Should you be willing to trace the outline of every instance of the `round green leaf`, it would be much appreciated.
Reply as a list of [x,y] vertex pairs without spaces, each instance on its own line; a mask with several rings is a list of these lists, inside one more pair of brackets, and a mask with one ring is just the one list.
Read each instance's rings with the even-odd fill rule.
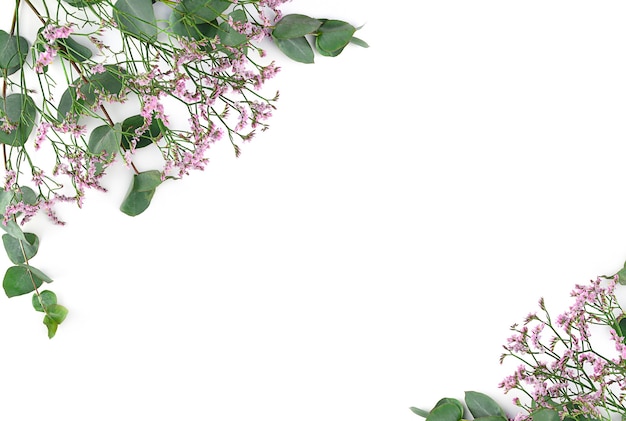
[[52,320],[58,324],[61,324],[66,318],[68,313],[68,309],[61,305],[57,304],[51,304],[47,309],[46,313]]
[[[135,130],[144,125],[145,121],[144,117],[140,115],[135,115],[124,120],[121,127],[122,132],[121,137],[121,145],[126,149],[130,149],[132,140],[135,135]],[[150,145],[154,143],[160,134],[159,121],[158,119],[153,119],[150,125],[138,138],[135,148],[142,148]]]
[[351,41],[352,37],[356,30],[356,28],[346,22],[337,20],[326,20],[319,28],[318,42],[316,43],[319,49],[331,53],[344,48]]
[[121,140],[121,134],[119,125],[115,125],[118,127],[112,127],[108,125],[101,125],[92,130],[88,144],[89,151],[94,154],[100,154],[105,151],[109,157],[114,153],[119,151]]
[[284,39],[273,38],[276,45],[285,55],[295,61],[303,63],[309,64],[314,62],[314,54],[313,50],[305,37],[298,38]]
[[155,39],[157,34],[157,26],[156,19],[152,3],[152,0],[118,0],[113,7],[113,14],[120,30],[139,39],[149,41]]
[[8,234],[4,234],[2,237],[3,244],[8,257],[15,264],[25,263],[25,259],[32,259],[37,253],[39,245],[39,238],[34,233],[24,233],[26,241],[15,238]]
[[40,312],[44,312],[44,306],[47,310],[47,308],[52,305],[57,304],[57,297],[55,293],[49,290],[39,292],[39,296],[37,293],[33,294],[32,299],[32,304],[35,310]]
[[321,48],[319,44],[319,37],[317,37],[316,36],[315,43],[317,50],[321,55],[329,57],[335,57],[337,56],[342,52],[344,48],[339,48],[341,49],[331,52],[329,52]]
[[6,101],[0,98],[0,115],[4,115],[9,121],[17,126],[17,127],[8,133],[0,129],[0,142],[12,146],[22,146],[28,139],[34,127],[37,109],[33,100],[29,95],[24,95],[20,93],[16,93],[6,97]]
[[43,280],[39,278],[26,266],[21,265],[19,266],[13,266],[8,268],[3,279],[3,288],[7,296],[10,297],[18,296],[32,292],[37,288],[41,286],[43,282]]
[[458,421],[462,419],[462,413],[456,405],[452,403],[445,403],[437,407],[432,410],[426,419],[426,421]]
[[22,66],[28,53],[29,45],[28,41],[24,38],[11,35],[0,29],[0,68],[6,70],[12,70],[11,74]]
[[434,408],[436,408],[444,404],[451,403],[449,404],[454,404],[458,409],[461,414],[463,414],[465,410],[464,406],[463,405],[458,399],[450,398],[441,398],[436,404]]
[[[84,84],[81,79],[76,79],[72,84],[73,86],[68,87],[63,94],[57,108],[58,117],[61,122],[67,117],[68,113],[72,113],[74,117],[78,119],[82,113],[81,107],[91,107],[96,103],[99,93],[107,95],[120,95],[124,86],[124,79],[126,72],[116,65],[104,65],[105,72],[92,75],[88,82]],[[81,85],[79,89],[83,98],[77,98],[76,90],[75,86]]]
[[[247,41],[247,37],[233,28],[226,22],[222,22],[219,26],[218,36],[221,44],[226,46],[235,47],[239,46]],[[246,22],[247,18],[245,12],[242,10],[234,10],[230,15],[235,22]]]

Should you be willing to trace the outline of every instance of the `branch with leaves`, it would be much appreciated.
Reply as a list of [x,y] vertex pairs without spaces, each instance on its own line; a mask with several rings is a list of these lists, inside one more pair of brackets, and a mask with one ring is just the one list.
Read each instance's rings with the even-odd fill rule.
[[[40,288],[53,280],[29,262],[38,252],[40,240],[36,234],[24,231],[24,225],[38,213],[45,213],[54,223],[63,224],[54,209],[59,202],[70,202],[82,207],[88,190],[107,191],[101,182],[114,162],[121,161],[135,174],[119,210],[132,217],[147,210],[159,186],[166,181],[181,179],[194,170],[203,170],[208,161],[207,153],[213,143],[227,137],[237,157],[241,152],[241,144],[251,140],[259,130],[266,130],[279,94],[267,95],[263,89],[264,83],[278,74],[279,68],[273,61],[268,63],[261,41],[268,39],[291,60],[312,64],[315,54],[335,58],[350,44],[368,46],[354,35],[358,29],[345,21],[313,18],[299,14],[283,15],[279,7],[288,0],[54,0],[15,0],[11,27],[0,31],[0,69],[3,85],[0,101],[0,137],[6,178],[0,196],[4,247],[13,265],[6,270],[2,285],[8,298],[33,293],[33,307],[42,313],[51,338],[68,313],[52,291]],[[146,148],[154,149],[162,161],[157,167],[145,168],[137,151]],[[23,25],[24,18],[39,25]]]

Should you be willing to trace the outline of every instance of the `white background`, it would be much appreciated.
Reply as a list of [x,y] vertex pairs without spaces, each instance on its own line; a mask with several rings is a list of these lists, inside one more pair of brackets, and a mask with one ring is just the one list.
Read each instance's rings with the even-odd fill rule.
[[515,367],[497,362],[510,325],[534,310],[541,295],[556,314],[566,309],[571,288],[603,274],[616,273],[626,259],[626,76],[625,2],[459,0],[377,2],[369,0],[293,0],[284,11],[345,20],[364,26],[358,33],[372,48],[349,47],[339,58],[317,57],[314,66],[295,63],[272,51],[283,70],[271,84],[282,93],[270,129],[245,146],[238,160],[227,143],[214,147],[206,171],[160,186],[149,210],[133,219],[117,211],[132,173],[121,167],[105,181],[109,194],[90,193],[82,210],[67,206],[58,209],[68,226],[56,228],[41,218],[30,225],[42,240],[39,255],[31,262],[56,280],[51,287],[71,312],[54,339],[48,341],[40,314],[30,308],[30,297],[0,300],[0,419],[13,420],[124,420],[419,421],[408,406],[431,407],[442,396],[462,398],[465,390],[483,391],[510,409],[510,397],[501,394],[496,384]]

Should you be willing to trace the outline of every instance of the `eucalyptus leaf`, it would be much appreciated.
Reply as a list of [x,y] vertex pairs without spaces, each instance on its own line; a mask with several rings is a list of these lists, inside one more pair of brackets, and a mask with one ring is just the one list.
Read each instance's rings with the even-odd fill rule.
[[21,186],[20,191],[15,194],[17,200],[25,203],[31,205],[36,205],[38,197],[34,190],[27,186]]
[[428,417],[428,416],[430,413],[430,411],[426,411],[419,408],[413,407],[408,408],[414,413],[424,418]]
[[221,14],[229,8],[232,4],[232,2],[225,0],[181,0],[174,10],[175,11],[196,23],[207,23],[212,21],[221,16]]
[[57,297],[55,293],[49,290],[46,290],[39,293],[40,294],[34,293],[32,297],[32,304],[35,310],[41,312],[45,312],[44,308],[48,309],[47,308],[52,305],[57,303]]
[[298,38],[314,32],[320,27],[322,23],[321,21],[302,14],[289,14],[283,16],[276,24],[272,32],[272,36],[279,39],[283,39]]
[[37,110],[34,101],[30,96],[19,93],[15,93],[8,96],[4,99],[0,97],[0,115],[4,115],[12,123],[17,127],[8,133],[0,129],[0,142],[12,146],[22,146],[28,139],[34,127]]
[[[59,121],[64,121],[68,116],[68,114],[77,119],[81,116],[81,108],[85,107],[90,108],[95,104],[100,94],[107,95],[118,95],[122,92],[124,85],[124,79],[126,72],[118,66],[114,65],[104,65],[105,71],[102,73],[93,74],[87,82],[77,79],[63,93],[57,109],[58,117]],[[79,99],[75,86],[80,86],[79,90],[81,94]]]
[[462,415],[464,414],[465,409],[462,403],[458,399],[450,398],[441,398],[436,404],[434,408],[436,408],[443,405],[444,404],[454,404]]
[[350,43],[355,32],[356,28],[348,23],[340,20],[326,20],[320,27],[318,31],[317,44],[318,48],[326,52],[331,53],[344,48],[348,44]]
[[[219,26],[218,35],[220,40],[220,44],[227,46],[234,47],[239,46],[243,44],[247,41],[247,37],[233,28],[226,22],[222,22]],[[247,18],[246,13],[242,10],[235,10],[229,15],[233,20],[235,22],[246,22]]]
[[305,37],[298,38],[284,39],[273,38],[274,41],[279,50],[283,52],[288,57],[295,61],[303,63],[309,64],[314,62],[314,53],[309,43]]
[[200,40],[201,39],[213,39],[217,34],[219,25],[216,20],[206,23],[197,23],[189,16],[176,9],[174,9],[170,15],[168,31],[173,34],[192,39]]
[[43,281],[25,265],[21,265],[17,266],[12,266],[8,268],[3,279],[3,289],[8,297],[13,297],[33,292],[34,290],[42,285]]
[[44,324],[47,328],[48,332],[48,336],[50,339],[54,337],[58,329],[59,324],[51,318],[48,315],[44,316],[43,321]]
[[364,48],[369,48],[369,45],[363,40],[359,38],[353,36],[350,41],[351,43]]
[[53,280],[40,270],[30,265],[22,264],[18,264],[19,267],[22,267],[29,271],[35,276],[39,279],[40,279],[44,282],[49,283],[53,282]]
[[[125,119],[121,126],[121,145],[126,149],[130,149],[132,140],[135,135],[135,130],[141,127],[145,124],[145,118],[140,115],[135,115]],[[157,139],[160,134],[159,119],[154,118],[147,129],[139,135],[135,148],[142,148],[153,144]]]
[[104,0],[62,0],[65,2],[75,7],[83,7],[99,3],[103,1]]
[[67,316],[68,312],[67,308],[61,305],[57,304],[51,304],[47,309],[46,314],[53,320],[58,324],[60,324],[64,321]]
[[15,195],[16,194],[12,191],[7,191],[1,188],[0,189],[0,214],[4,214],[5,211],[7,206],[11,203]]
[[437,407],[432,410],[426,419],[426,421],[458,421],[462,419],[462,413],[456,405],[452,403],[445,403]]
[[8,74],[12,73],[22,67],[28,53],[29,47],[28,41],[24,37],[11,35],[5,31],[0,30],[0,69],[4,69],[6,71],[13,70]]
[[155,170],[145,172],[134,175],[129,190],[120,207],[120,210],[124,213],[130,216],[137,216],[146,210],[149,206],[157,188],[162,183],[160,171]]
[[11,219],[4,225],[0,220],[0,226],[6,233],[15,238],[21,240],[26,241],[25,235],[19,225],[12,219]]
[[26,259],[31,259],[36,255],[39,247],[39,238],[34,233],[24,233],[26,241],[14,238],[8,234],[2,235],[3,244],[8,257],[15,264],[25,263]]
[[483,393],[472,391],[465,391],[465,402],[470,412],[474,418],[488,417],[493,416],[506,417],[506,415],[502,408],[490,397]]
[[141,40],[148,41],[155,39],[157,35],[157,24],[153,6],[151,0],[118,0],[113,7],[113,14],[120,30],[126,33],[134,36]]
[[561,421],[558,413],[556,410],[548,408],[541,408],[532,412],[531,417],[533,421]]
[[329,57],[335,57],[339,55],[343,50],[345,48],[341,48],[337,50],[331,52],[327,51],[320,47],[319,42],[319,37],[316,37],[315,42],[315,43],[317,50],[321,55]]
[[77,62],[83,62],[91,58],[93,54],[91,50],[87,47],[77,42],[74,38],[70,36],[66,39],[58,39],[57,42],[63,48],[61,52],[67,55],[70,60]]
[[88,148],[90,152],[97,155],[105,152],[109,158],[116,152],[118,152],[121,144],[121,126],[119,122],[116,126],[112,127],[108,125],[101,125],[92,130],[88,144]]

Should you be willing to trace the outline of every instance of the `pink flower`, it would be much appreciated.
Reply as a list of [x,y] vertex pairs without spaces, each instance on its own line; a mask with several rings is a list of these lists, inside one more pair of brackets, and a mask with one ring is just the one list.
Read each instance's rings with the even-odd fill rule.
[[50,43],[52,43],[58,39],[63,39],[68,38],[71,33],[73,32],[73,28],[67,26],[63,26],[47,25],[42,32],[42,36]]
[[44,51],[40,53],[36,61],[35,66],[35,71],[38,73],[42,73],[44,67],[50,64],[53,60],[53,59],[57,54],[57,50],[50,45],[46,45]]

